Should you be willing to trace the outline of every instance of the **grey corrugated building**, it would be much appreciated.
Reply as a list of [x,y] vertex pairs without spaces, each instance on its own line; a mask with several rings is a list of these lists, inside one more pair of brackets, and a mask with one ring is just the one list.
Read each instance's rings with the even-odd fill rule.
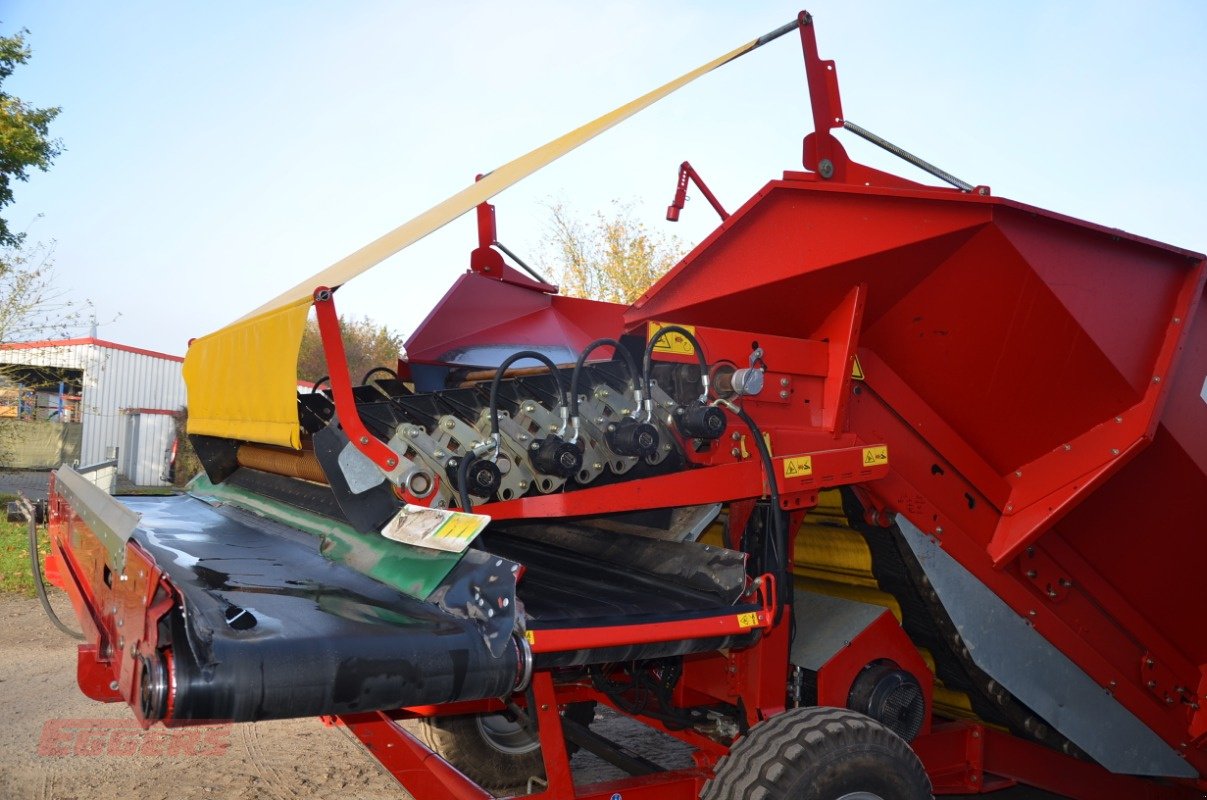
[[[162,485],[166,456],[174,437],[174,414],[187,403],[181,369],[182,358],[90,337],[74,339],[0,344],[0,362],[4,379],[0,392],[0,417],[7,426],[44,444],[58,438],[61,448],[58,458],[86,465],[95,464],[117,455],[119,473],[137,485]],[[3,466],[51,466],[20,462]]]

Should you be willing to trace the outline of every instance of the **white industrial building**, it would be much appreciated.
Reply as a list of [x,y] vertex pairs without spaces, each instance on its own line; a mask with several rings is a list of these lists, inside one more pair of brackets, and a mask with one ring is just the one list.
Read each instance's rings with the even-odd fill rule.
[[57,426],[78,425],[78,454],[74,443],[71,452],[82,467],[117,457],[118,473],[137,486],[165,485],[166,459],[175,435],[174,415],[186,404],[186,392],[181,369],[183,358],[91,338],[0,344],[0,355],[5,387],[0,394],[0,417],[10,419],[4,423],[20,428],[22,422],[54,432]]

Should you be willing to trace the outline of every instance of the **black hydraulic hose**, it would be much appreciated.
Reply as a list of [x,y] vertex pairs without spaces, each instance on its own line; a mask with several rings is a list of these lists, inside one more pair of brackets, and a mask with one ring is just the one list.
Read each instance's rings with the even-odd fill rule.
[[472,504],[468,490],[468,472],[471,465],[478,457],[470,450],[463,455],[458,466],[457,473],[457,486],[459,499],[462,507],[462,511],[468,513],[472,511]]
[[36,592],[44,611],[50,620],[61,632],[77,640],[85,640],[84,634],[67,626],[56,613],[51,605],[46,588],[38,551],[38,543],[36,513],[33,507],[26,498],[22,496],[20,505],[28,520],[28,534],[32,576]]
[[362,378],[361,384],[363,385],[368,384],[369,378],[378,372],[386,372],[391,378],[396,380],[398,377],[396,371],[388,367],[382,366],[377,366],[369,370]]
[[547,366],[557,382],[560,391],[562,391],[562,381],[558,368],[551,359],[542,353],[530,350],[515,352],[502,362],[497,369],[491,385],[489,405],[491,429],[491,436],[497,436],[499,432],[498,411],[498,390],[503,376],[507,369],[516,361],[526,358],[530,358],[540,361]]
[[[788,539],[784,512],[781,507],[779,490],[775,480],[774,465],[771,454],[761,431],[755,422],[745,410],[734,404],[728,402],[726,406],[750,429],[765,472],[772,509],[771,509],[773,524],[771,555],[776,561],[777,579],[780,583],[779,596],[782,601],[790,597],[789,570],[786,555]],[[783,603],[776,610],[776,623],[779,619]]]
[[644,352],[642,378],[646,402],[652,402],[652,391],[650,374],[652,363],[652,353],[658,341],[665,335],[669,333],[678,333],[688,340],[693,346],[701,371],[701,380],[707,388],[708,368],[701,345],[695,336],[688,330],[680,326],[670,325],[661,328],[651,336]]
[[617,340],[605,337],[595,340],[586,346],[577,359],[570,382],[570,418],[578,417],[578,394],[577,390],[580,374],[589,355],[600,346],[610,345],[621,357],[627,368],[630,380],[633,384],[637,383],[639,376],[634,360],[629,352]]

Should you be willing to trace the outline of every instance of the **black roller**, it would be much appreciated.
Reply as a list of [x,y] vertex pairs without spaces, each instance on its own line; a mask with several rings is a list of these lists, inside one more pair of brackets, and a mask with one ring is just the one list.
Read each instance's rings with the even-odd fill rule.
[[[471,574],[458,578],[457,568],[445,580],[443,605],[421,601],[321,555],[314,537],[227,506],[216,508],[190,496],[127,498],[125,503],[142,518],[132,538],[162,569],[181,599],[159,634],[162,647],[170,630],[170,679],[166,663],[154,655],[140,662],[142,688],[138,700],[147,718],[245,721],[351,713],[501,696],[511,692],[521,671],[518,645],[508,637],[512,616],[497,612],[491,620],[475,621],[444,609],[472,602],[474,587],[487,583]],[[514,610],[514,601],[493,608]]]

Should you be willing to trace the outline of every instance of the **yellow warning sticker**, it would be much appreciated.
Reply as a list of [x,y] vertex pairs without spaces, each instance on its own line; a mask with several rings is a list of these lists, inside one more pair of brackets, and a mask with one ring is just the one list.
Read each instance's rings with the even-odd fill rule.
[[436,538],[459,540],[471,540],[483,527],[474,515],[459,513],[455,513],[440,526],[432,536]]
[[531,645],[535,644],[535,632],[532,630],[526,630],[525,633],[525,638],[528,644]]
[[853,356],[851,377],[855,380],[864,380],[864,374],[858,355]]
[[865,447],[862,452],[863,456],[863,465],[866,467],[879,466],[886,466],[889,462],[888,451],[887,446],[875,446],[873,447]]
[[[652,351],[658,353],[684,355],[695,355],[695,349],[690,340],[681,333],[672,331],[660,337]],[[660,330],[665,327],[671,327],[670,323],[651,322],[648,323],[647,342]],[[677,325],[673,326],[682,328],[695,337],[695,326],[689,325]]]
[[738,614],[736,618],[740,628],[745,629],[754,627],[758,625],[758,614],[754,612],[749,612],[747,613]]
[[811,475],[813,470],[811,456],[806,455],[797,457],[785,458],[783,462],[783,472],[785,478],[805,477]]

